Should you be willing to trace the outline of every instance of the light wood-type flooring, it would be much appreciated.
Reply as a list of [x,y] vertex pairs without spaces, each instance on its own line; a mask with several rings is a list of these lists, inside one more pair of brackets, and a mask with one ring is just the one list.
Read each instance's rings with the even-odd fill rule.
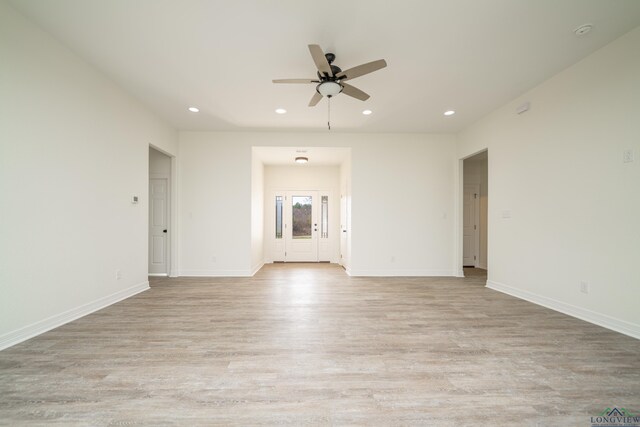
[[254,425],[591,426],[590,417],[615,406],[640,413],[640,341],[485,288],[486,276],[470,270],[469,278],[349,278],[339,266],[323,264],[268,264],[254,278],[204,278],[152,279],[150,290],[1,352],[0,357],[0,425]]

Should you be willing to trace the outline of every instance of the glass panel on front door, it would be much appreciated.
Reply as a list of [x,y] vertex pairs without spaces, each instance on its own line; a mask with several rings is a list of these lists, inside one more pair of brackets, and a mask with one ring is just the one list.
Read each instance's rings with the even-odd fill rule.
[[321,238],[328,238],[328,196],[322,196],[321,199]]
[[281,239],[283,236],[283,196],[276,196],[276,213],[275,236],[276,239]]
[[312,239],[312,196],[291,196],[292,208],[292,238],[297,239]]

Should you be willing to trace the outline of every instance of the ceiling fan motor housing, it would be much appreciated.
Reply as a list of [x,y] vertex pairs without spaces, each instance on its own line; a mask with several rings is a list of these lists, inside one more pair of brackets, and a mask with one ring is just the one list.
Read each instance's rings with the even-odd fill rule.
[[320,71],[317,72],[318,78],[322,81],[335,81],[339,79],[335,77],[335,76],[343,70],[339,67],[334,65],[330,65],[332,72],[333,76],[329,76],[325,73],[321,73]]

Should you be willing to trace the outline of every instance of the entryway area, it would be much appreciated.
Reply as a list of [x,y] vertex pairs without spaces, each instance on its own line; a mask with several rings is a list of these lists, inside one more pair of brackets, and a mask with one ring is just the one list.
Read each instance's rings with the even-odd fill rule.
[[474,268],[486,270],[488,265],[488,244],[487,239],[488,217],[488,151],[484,151],[463,160],[463,260],[462,264],[465,269],[465,276],[471,271],[467,268]]
[[347,265],[349,257],[348,247],[350,204],[350,149],[327,147],[253,147],[253,174],[261,180],[254,179],[253,200],[260,201],[260,190],[263,196],[263,247],[264,263],[283,262],[326,262]]

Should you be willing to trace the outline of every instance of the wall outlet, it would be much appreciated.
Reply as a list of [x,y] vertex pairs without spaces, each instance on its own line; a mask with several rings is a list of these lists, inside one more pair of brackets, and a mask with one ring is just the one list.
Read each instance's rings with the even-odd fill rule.
[[588,294],[589,292],[589,287],[588,282],[584,281],[581,281],[580,284],[580,292],[585,293],[583,294]]
[[634,151],[630,149],[628,149],[623,151],[623,162],[625,163],[629,163],[634,161]]
[[122,279],[122,274],[121,270],[116,270],[116,280],[118,280]]

